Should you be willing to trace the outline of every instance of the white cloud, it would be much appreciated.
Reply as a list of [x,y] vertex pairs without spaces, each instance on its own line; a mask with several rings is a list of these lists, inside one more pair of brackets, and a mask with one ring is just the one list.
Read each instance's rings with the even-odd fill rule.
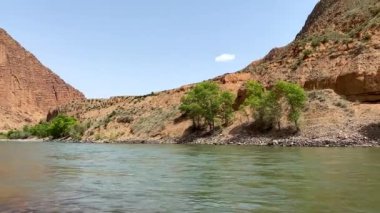
[[233,54],[224,54],[220,55],[215,58],[215,62],[227,62],[235,60],[236,56]]

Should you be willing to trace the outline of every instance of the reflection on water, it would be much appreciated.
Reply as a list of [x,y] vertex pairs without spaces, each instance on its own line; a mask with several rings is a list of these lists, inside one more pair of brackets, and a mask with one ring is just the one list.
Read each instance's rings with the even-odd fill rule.
[[380,149],[298,148],[284,148],[217,146],[155,145],[108,145],[45,143],[0,143],[0,211],[84,211],[161,212],[274,212],[378,212],[380,208],[380,181]]

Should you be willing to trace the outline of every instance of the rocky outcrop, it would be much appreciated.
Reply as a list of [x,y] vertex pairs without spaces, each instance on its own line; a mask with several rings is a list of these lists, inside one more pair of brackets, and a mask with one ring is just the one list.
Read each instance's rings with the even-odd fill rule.
[[348,99],[371,102],[380,101],[380,73],[379,69],[377,73],[360,73],[356,72],[342,75],[338,76],[336,81],[335,90],[339,93],[346,95]]
[[321,0],[307,20],[303,28],[292,43],[282,48],[275,48],[264,58],[251,64],[243,70],[243,73],[252,73],[253,78],[269,86],[278,80],[288,80],[299,83],[309,90],[318,89],[330,89],[352,101],[379,102],[380,98],[380,4],[379,0]]
[[66,83],[49,69],[44,66],[29,52],[24,49],[21,45],[8,35],[6,31],[0,28],[0,119],[0,130],[6,130],[12,128],[19,127],[25,124],[37,122],[41,119],[45,118],[47,113],[58,106],[66,104],[74,100],[81,100],[85,98],[83,94]]

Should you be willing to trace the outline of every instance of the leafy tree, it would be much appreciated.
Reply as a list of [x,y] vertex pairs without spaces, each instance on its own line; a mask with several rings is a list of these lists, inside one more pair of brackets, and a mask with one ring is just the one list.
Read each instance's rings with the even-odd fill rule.
[[262,104],[263,100],[266,95],[266,91],[264,87],[259,83],[255,81],[248,81],[245,86],[246,90],[246,94],[245,105],[252,107],[253,110],[259,109]]
[[232,117],[233,112],[232,108],[234,97],[231,93],[225,91],[221,91],[220,87],[214,82],[207,81],[198,84],[183,97],[181,101],[180,110],[185,113],[193,120],[193,124],[195,128],[201,128],[203,122],[208,126],[210,130],[214,130],[217,118],[221,118],[227,125]]
[[220,112],[223,123],[224,126],[228,126],[230,122],[233,117],[233,111],[234,113],[233,106],[236,97],[231,93],[226,91],[225,91],[221,93],[219,99],[220,97],[220,104],[221,104],[220,108]]
[[283,81],[278,81],[274,88],[274,92],[276,93],[277,99],[284,97],[286,101],[290,108],[288,115],[288,119],[294,123],[298,130],[299,128],[298,121],[301,115],[302,109],[304,108],[307,97],[305,92],[304,89],[297,84],[295,84]]
[[268,91],[259,83],[255,81],[248,81],[245,86],[246,87],[247,97],[243,105],[250,107],[253,113],[256,124],[257,123],[261,130],[268,130],[272,128],[275,123],[277,123],[279,129],[281,128],[280,121],[281,117],[286,112],[285,108],[289,108],[287,118],[294,123],[297,129],[299,129],[298,122],[299,119],[306,100],[306,96],[305,92],[299,85],[282,81],[277,82],[272,90]]
[[199,95],[200,97],[199,90],[201,89],[196,87],[189,92],[182,98],[180,107],[179,108],[182,112],[186,113],[192,120],[193,122],[193,126],[197,129],[201,128],[201,122],[203,111],[202,106],[201,108],[200,100]]
[[260,128],[262,130],[267,130],[271,128],[275,118],[275,110],[277,109],[276,105],[277,105],[276,99],[273,93],[268,91],[259,83],[255,81],[248,81],[245,86],[246,88],[246,94],[247,96],[243,106],[249,106],[253,114],[256,123]]

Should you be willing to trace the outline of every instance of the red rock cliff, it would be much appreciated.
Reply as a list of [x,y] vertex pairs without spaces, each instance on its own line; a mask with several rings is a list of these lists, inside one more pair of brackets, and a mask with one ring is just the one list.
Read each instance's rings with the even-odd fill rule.
[[12,128],[19,127],[25,124],[30,123],[37,122],[45,117],[49,110],[61,105],[66,104],[74,100],[80,100],[85,99],[83,94],[66,83],[59,77],[39,62],[38,59],[25,49],[2,29],[0,29],[0,130],[6,130]]

